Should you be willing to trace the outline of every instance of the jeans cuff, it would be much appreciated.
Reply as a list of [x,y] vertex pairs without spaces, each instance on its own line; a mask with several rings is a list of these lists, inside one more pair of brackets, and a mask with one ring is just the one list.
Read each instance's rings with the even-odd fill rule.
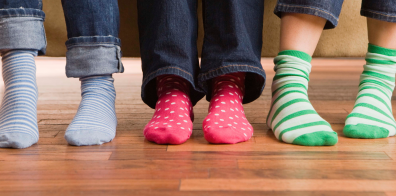
[[24,9],[6,9],[0,10],[0,52],[19,49],[37,50],[40,56],[46,53],[46,45],[47,45],[44,26],[43,22],[45,17],[44,13],[40,10],[32,9]]
[[333,14],[326,10],[317,7],[309,6],[305,5],[289,4],[278,3],[274,9],[274,13],[280,18],[282,13],[295,13],[312,15],[316,16],[321,17],[327,20],[324,29],[330,29],[335,28],[338,24],[339,18]]
[[263,69],[261,64],[257,65],[224,65],[218,68],[199,74],[198,79],[198,83],[201,91],[205,92],[207,101],[211,101],[211,93],[212,91],[210,83],[211,79],[215,78],[222,75],[239,72],[246,72],[245,83],[245,95],[243,101],[244,104],[249,103],[255,100],[260,97],[264,89],[266,82],[266,75]]
[[156,77],[163,75],[176,75],[183,78],[190,83],[192,88],[190,90],[190,99],[193,105],[194,105],[205,96],[203,93],[198,90],[197,90],[194,78],[195,78],[192,74],[184,70],[179,67],[173,66],[169,66],[157,70],[150,73],[144,76],[141,91],[141,97],[144,103],[145,103],[150,107],[154,109],[157,101],[158,100],[156,88]]
[[392,22],[395,23],[396,21],[396,16],[395,14],[391,14],[383,12],[380,12],[375,10],[365,9],[361,9],[360,13],[361,15],[362,16],[379,20],[388,22]]
[[119,39],[114,37],[108,36],[97,36],[93,37],[82,37],[70,38],[66,43],[67,48],[66,59],[66,73],[67,77],[71,77],[78,78],[97,75],[107,75],[115,73],[124,73],[124,68],[121,59],[122,56]]

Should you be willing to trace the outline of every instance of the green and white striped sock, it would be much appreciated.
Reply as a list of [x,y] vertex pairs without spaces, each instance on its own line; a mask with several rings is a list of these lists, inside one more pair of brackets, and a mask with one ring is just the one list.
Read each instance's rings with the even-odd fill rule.
[[279,53],[274,60],[275,64],[274,70],[277,71],[272,84],[272,102],[270,111],[267,117],[267,124],[273,131],[276,137],[281,141],[292,144],[308,146],[324,146],[335,145],[338,140],[337,133],[333,131],[329,123],[319,116],[309,101],[307,92],[308,88],[309,74],[311,70],[311,56],[303,52],[294,50],[287,50]]
[[396,62],[396,50],[384,48],[370,44],[369,43],[368,52],[366,55],[366,64],[360,78],[359,90],[353,111],[347,117],[344,129],[345,136],[353,138],[363,138],[367,139],[384,138],[395,135],[396,131],[396,124],[392,112],[391,99],[395,84]]

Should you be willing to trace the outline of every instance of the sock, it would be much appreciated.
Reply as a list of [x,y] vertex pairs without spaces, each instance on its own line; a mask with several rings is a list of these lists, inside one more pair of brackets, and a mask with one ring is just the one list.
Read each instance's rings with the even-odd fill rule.
[[114,80],[111,75],[104,75],[102,76],[93,76],[80,78],[81,84],[81,91],[82,99],[77,112],[71,123],[68,127],[65,134],[65,138],[70,145],[80,146],[87,145],[99,145],[110,141],[114,139],[116,133],[117,119],[115,109],[115,104],[116,92],[113,84]]
[[334,145],[338,142],[337,133],[333,131],[329,123],[319,116],[309,101],[307,92],[308,88],[309,74],[311,70],[311,56],[301,51],[289,50],[279,52],[278,56],[274,59],[276,75],[274,77],[272,85],[272,102],[270,111],[267,117],[267,126],[272,129],[276,137],[281,141],[292,144],[308,146],[317,146]]
[[14,50],[4,53],[3,54],[2,61],[3,71],[3,78],[5,85],[4,97],[2,101],[0,112],[0,147],[5,148],[26,148],[38,142],[39,136],[37,120],[37,107],[38,91],[36,81],[36,68],[34,58],[37,54],[37,51],[31,50]]
[[233,144],[249,140],[253,134],[253,128],[246,118],[242,104],[244,93],[244,89],[245,73],[234,73],[216,77],[218,78],[213,79],[213,95],[209,107],[209,112],[206,118],[204,119],[203,124],[204,137],[208,142],[213,143]]
[[370,44],[368,50],[366,57],[366,64],[360,78],[359,90],[353,111],[347,117],[344,129],[344,135],[353,138],[383,138],[396,135],[396,124],[392,112],[391,99],[393,90],[395,86],[396,60],[396,50],[384,48]]
[[187,83],[183,78],[173,75],[165,75],[157,78],[157,91],[158,99],[153,117],[145,127],[144,130],[144,135],[147,140],[160,144],[181,144],[191,137],[193,126],[193,110],[191,102],[189,98],[189,88]]

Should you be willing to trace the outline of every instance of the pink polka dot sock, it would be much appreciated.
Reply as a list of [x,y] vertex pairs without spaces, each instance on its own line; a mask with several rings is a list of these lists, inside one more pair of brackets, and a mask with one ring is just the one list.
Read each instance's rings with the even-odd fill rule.
[[144,130],[144,135],[147,140],[160,144],[183,144],[191,135],[193,126],[192,122],[193,118],[193,114],[192,105],[188,95],[189,87],[187,83],[183,78],[173,75],[166,75],[157,77],[157,90],[158,100],[155,108],[155,112],[153,117],[145,127]]
[[203,125],[204,137],[208,142],[213,143],[233,144],[249,140],[253,134],[253,128],[246,118],[242,104],[244,93],[244,85],[245,73],[234,73],[217,77],[213,81],[213,95],[209,107],[209,113],[204,120]]

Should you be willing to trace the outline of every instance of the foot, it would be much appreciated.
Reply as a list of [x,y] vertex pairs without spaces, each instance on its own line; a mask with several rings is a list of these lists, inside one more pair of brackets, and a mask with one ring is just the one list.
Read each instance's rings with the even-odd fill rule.
[[189,88],[187,82],[183,79],[174,75],[165,75],[157,78],[157,89],[158,99],[153,117],[145,127],[144,130],[144,135],[147,140],[160,144],[181,144],[185,142],[189,139],[192,133],[193,123],[192,124],[193,114],[193,110],[191,102],[188,95]]
[[5,86],[4,96],[0,111],[0,148],[26,148],[38,142],[39,136],[37,120],[37,107],[38,91],[36,81],[36,68],[34,58],[38,53],[34,51],[24,50],[16,50],[5,53],[2,58],[3,68],[3,74]]
[[337,133],[333,131],[329,123],[319,116],[309,101],[307,92],[308,86],[309,75],[311,68],[310,62],[311,58],[308,54],[298,51],[288,50],[280,53],[275,59],[275,68],[276,74],[274,77],[272,87],[272,102],[270,111],[267,117],[267,124],[273,131],[276,137],[281,141],[292,144],[308,146],[329,146],[334,145],[338,142]]
[[204,137],[208,142],[218,144],[233,144],[249,140],[253,134],[253,128],[246,118],[242,104],[244,93],[244,83],[245,73],[235,73],[221,76],[218,77],[213,80],[213,96],[210,103],[209,109],[209,113],[204,120],[203,125]]
[[353,111],[347,117],[344,129],[344,135],[348,137],[355,138],[373,139],[378,138],[384,138],[396,135],[396,123],[392,111],[391,98],[395,85],[396,61],[396,50],[388,49],[373,45],[369,45],[369,50],[366,56],[366,65],[364,65],[364,70],[360,78],[359,91]]
[[115,109],[115,104],[116,92],[113,84],[114,80],[111,75],[106,76],[94,76],[81,78],[81,91],[82,99],[78,111],[70,125],[68,127],[65,134],[65,138],[70,145],[80,146],[89,145],[100,145],[112,141],[114,138],[116,133],[117,119]]

